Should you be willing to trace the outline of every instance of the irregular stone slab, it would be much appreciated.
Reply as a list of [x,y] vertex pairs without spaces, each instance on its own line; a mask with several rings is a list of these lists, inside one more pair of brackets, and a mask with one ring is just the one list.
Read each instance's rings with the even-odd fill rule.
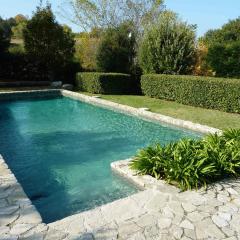
[[214,215],[212,216],[212,220],[218,227],[223,228],[221,227],[226,227],[229,223],[223,218],[218,215]]
[[10,233],[12,235],[20,235],[28,231],[35,226],[31,224],[16,224],[11,228]]
[[42,221],[42,219],[40,215],[37,211],[35,207],[31,205],[20,209],[20,215],[16,222],[17,223],[36,224],[40,224]]
[[112,223],[113,224],[110,224],[106,226],[104,226],[96,230],[95,229],[93,233],[94,239],[95,240],[100,239],[98,240],[105,239],[112,239],[114,240],[118,238],[118,228],[116,224]]
[[10,207],[6,207],[0,208],[0,218],[1,216],[2,215],[11,215],[15,213],[15,212],[19,210],[19,206],[8,206]]
[[172,223],[172,220],[169,218],[161,218],[159,219],[158,220],[158,225],[159,229],[165,229],[170,227]]
[[194,230],[194,226],[190,221],[185,219],[186,220],[182,221],[182,224],[181,222],[180,227],[185,229]]
[[175,239],[181,239],[183,235],[184,232],[182,228],[178,227],[176,227],[171,230],[171,231]]
[[168,202],[169,198],[169,196],[161,193],[156,193],[149,202],[145,205],[145,209],[149,211],[159,212],[166,204]]
[[141,230],[141,228],[136,224],[130,221],[128,222],[122,223],[120,224],[118,229],[119,237],[127,237],[127,236],[132,234]]
[[183,209],[187,212],[192,212],[196,210],[196,206],[192,204],[186,203],[182,203],[182,205]]
[[19,216],[20,215],[14,214],[12,215],[1,215],[0,218],[0,227],[3,226],[7,226],[13,223]]

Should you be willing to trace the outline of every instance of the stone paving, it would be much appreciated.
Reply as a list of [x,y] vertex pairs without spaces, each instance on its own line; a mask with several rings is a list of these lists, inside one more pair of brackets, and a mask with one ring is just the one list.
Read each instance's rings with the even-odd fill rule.
[[154,240],[167,239],[227,239],[229,240],[240,239],[240,180],[230,180],[213,185],[206,190],[180,192],[177,188],[166,184],[162,181],[157,181],[149,176],[136,176],[128,167],[128,161],[122,161],[111,164],[114,170],[126,176],[140,186],[148,189],[139,193],[103,206],[96,209],[69,217],[48,225],[57,230],[61,230],[65,232],[84,237],[83,239],[122,239],[141,240],[150,239]]
[[240,239],[240,180],[233,180],[216,184],[205,190],[181,192],[176,188],[166,184],[162,181],[158,181],[148,176],[136,176],[128,167],[128,161],[121,161],[112,164],[113,169],[122,175],[126,175],[133,181],[141,187],[146,189],[134,195],[102,206],[95,209],[68,217],[64,219],[47,225],[43,223],[39,214],[24,193],[22,188],[14,176],[8,168],[3,159],[1,157],[0,162],[0,239],[33,239],[31,240],[43,239],[72,240],[77,239],[92,240],[96,239],[103,240],[118,239],[141,240],[150,239],[154,240],[167,239],[230,239],[228,240]]

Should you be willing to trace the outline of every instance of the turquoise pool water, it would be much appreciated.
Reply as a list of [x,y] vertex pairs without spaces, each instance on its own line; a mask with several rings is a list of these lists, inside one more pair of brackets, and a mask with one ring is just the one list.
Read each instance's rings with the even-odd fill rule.
[[35,100],[0,102],[0,152],[3,156],[27,194],[40,213],[45,223],[51,222],[82,211],[90,209],[137,192],[137,188],[111,172],[110,166],[111,162],[128,158],[134,155],[138,149],[158,141],[165,143],[184,137],[197,137],[198,135],[194,133],[149,122],[109,110],[66,98],[56,98],[58,99]]

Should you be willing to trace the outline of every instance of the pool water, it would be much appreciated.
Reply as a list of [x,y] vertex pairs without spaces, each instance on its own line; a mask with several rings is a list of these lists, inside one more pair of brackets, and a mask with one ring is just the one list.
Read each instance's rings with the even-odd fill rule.
[[3,156],[27,194],[40,213],[45,223],[53,222],[68,216],[130,195],[139,191],[136,187],[123,179],[113,174],[110,167],[111,162],[128,158],[134,155],[138,149],[155,142],[167,143],[185,137],[199,137],[195,133],[146,121],[106,109],[63,97],[54,99],[0,102],[0,152]]

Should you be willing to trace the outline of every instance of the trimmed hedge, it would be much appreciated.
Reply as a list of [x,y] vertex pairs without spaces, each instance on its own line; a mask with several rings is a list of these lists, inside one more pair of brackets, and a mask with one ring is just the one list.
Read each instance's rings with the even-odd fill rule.
[[126,94],[131,93],[133,88],[134,80],[131,76],[132,75],[117,73],[111,73],[89,72],[81,72],[83,73],[78,73],[76,79],[76,84],[77,90],[84,91],[91,93],[102,94]]
[[216,78],[179,75],[165,75],[149,74],[141,76],[141,88],[143,93],[148,96],[167,100],[176,101],[183,104],[226,111],[227,112],[240,113],[240,80],[238,79]]

